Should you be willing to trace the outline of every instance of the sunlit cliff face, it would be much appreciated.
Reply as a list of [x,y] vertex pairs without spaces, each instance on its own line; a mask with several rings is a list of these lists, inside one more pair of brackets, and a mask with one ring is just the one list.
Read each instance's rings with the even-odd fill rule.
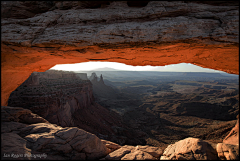
[[[231,5],[207,4],[201,3],[167,2],[155,1],[139,7],[132,7],[126,2],[112,2],[101,8],[90,9],[92,8],[77,7],[70,3],[63,3],[61,9],[61,4],[38,4],[45,5],[44,11],[42,10],[37,14],[32,14],[25,12],[30,16],[16,17],[16,14],[7,14],[7,17],[2,16],[1,27],[1,105],[7,105],[7,101],[10,94],[15,89],[29,77],[33,71],[41,72],[45,71],[57,64],[64,64],[85,62],[92,61],[103,61],[124,63],[128,65],[141,66],[147,65],[158,66],[181,63],[191,63],[202,67],[219,70],[229,73],[235,74],[239,74],[239,33],[238,29],[239,21],[239,6],[235,4]],[[17,2],[13,5],[18,5],[18,12],[24,12],[28,9],[24,2]],[[6,2],[1,2],[3,7],[2,14],[12,12],[6,9],[13,4]]]

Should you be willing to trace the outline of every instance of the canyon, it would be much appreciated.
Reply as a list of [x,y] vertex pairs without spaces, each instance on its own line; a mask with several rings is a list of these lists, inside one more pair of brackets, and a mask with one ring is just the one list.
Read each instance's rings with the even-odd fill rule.
[[96,103],[93,96],[95,85],[99,87],[104,86],[101,88],[107,87],[100,79],[99,83],[96,76],[92,81],[86,80],[88,74],[76,74],[72,72],[49,70],[45,72],[35,72],[21,85],[11,94],[7,104],[12,107],[20,107],[28,109],[49,121],[50,123],[58,125],[62,127],[78,127],[94,134],[101,139],[113,141],[121,145],[127,143],[133,145],[142,144],[146,143],[142,140],[138,139],[137,135],[140,135],[123,124],[119,115],[115,112],[111,111]]
[[165,146],[187,137],[194,137],[210,141],[215,143],[222,142],[236,123],[236,118],[239,112],[239,79],[237,75],[222,74],[218,73],[178,72],[163,72],[141,71],[95,71],[94,75],[101,74],[101,80],[108,85],[98,84],[98,87],[93,86],[95,101],[104,107],[116,112],[122,117],[123,121],[133,129],[146,133],[141,137],[145,140],[147,145],[164,147]]
[[[130,142],[122,142],[117,139],[113,139],[116,143],[104,139],[104,135],[93,134],[89,132],[98,131],[103,134],[111,132],[115,134],[123,132],[120,127],[114,130],[108,127],[113,123],[121,127],[121,123],[118,112],[113,113],[101,105],[101,99],[94,102],[91,82],[86,79],[86,74],[81,74],[81,81],[77,79],[65,87],[68,77],[76,78],[75,74],[57,75],[49,85],[45,80],[51,78],[51,74],[46,74],[41,80],[36,72],[44,72],[57,64],[76,63],[92,61],[110,61],[124,63],[130,65],[147,65],[160,66],[185,62],[200,66],[223,71],[233,74],[239,74],[239,1],[146,1],[142,2],[118,1],[94,1],[90,2],[84,1],[1,1],[1,114],[2,118],[1,137],[2,135],[1,159],[11,159],[11,153],[26,155],[22,156],[15,156],[16,159],[33,159],[32,156],[43,154],[44,159],[100,159],[104,160],[119,159],[206,159],[239,159],[239,121],[232,117],[236,114],[235,110],[230,111],[231,119],[226,125],[220,121],[220,129],[227,129],[222,131],[213,130],[209,135],[194,135],[203,139],[185,136],[188,138],[172,138],[173,142],[166,142],[165,146],[134,145]],[[11,107],[8,103],[11,93],[17,89],[23,90],[20,86],[25,83],[29,88],[28,95],[23,96],[21,107]],[[166,125],[171,125],[168,119],[174,120],[179,115],[185,113],[180,105],[175,107],[176,113],[170,118],[165,117],[158,108],[148,108],[149,113],[161,113],[161,119],[165,119]],[[220,87],[215,84],[204,84],[199,93],[211,94]],[[162,106],[159,101],[153,100],[161,96],[159,90],[152,91],[153,97],[146,100],[145,104],[154,103]],[[229,105],[230,101],[238,100],[239,95],[234,94],[233,98],[229,98],[219,101],[235,108],[236,104]],[[172,88],[179,92],[185,92],[178,87],[187,82],[175,82]],[[40,85],[44,87],[39,92],[38,98],[34,99],[35,87]],[[42,106],[29,109],[30,100],[34,100]],[[192,122],[192,126],[196,127],[200,130],[205,125]],[[97,124],[96,117],[106,121],[106,125],[101,122]],[[220,140],[210,141],[211,137],[217,138],[218,134],[221,134]],[[16,92],[15,99],[10,99],[13,105],[15,100],[18,104]],[[140,111],[138,116],[142,117],[140,123],[145,121]],[[60,107],[60,114],[52,107]],[[159,136],[159,128],[152,132]],[[50,104],[49,97],[57,98]],[[203,92],[203,88],[216,88]],[[43,107],[49,109],[46,113],[41,110]],[[60,85],[56,84],[55,78],[60,80]],[[199,101],[200,97],[192,97],[191,98]],[[222,118],[222,112],[215,118]],[[95,88],[95,98],[99,90]],[[182,127],[174,126],[176,131]],[[200,82],[191,82],[193,86]],[[56,99],[62,95],[65,99]],[[63,94],[58,87],[63,88]],[[208,102],[214,104],[213,99]],[[114,90],[108,87],[109,92]],[[192,105],[185,104],[188,108]],[[77,118],[73,115],[82,116]],[[61,113],[65,113],[64,118]]]
[[[87,74],[50,70],[45,72],[35,72],[11,94],[8,102],[9,106],[1,106],[2,128],[3,146],[2,150],[3,154],[15,153],[26,154],[22,156],[15,156],[15,158],[29,159],[33,156],[46,159],[80,159],[127,160],[186,159],[235,159],[239,158],[238,147],[235,135],[238,129],[235,118],[239,111],[238,77],[234,76],[225,76],[218,74],[204,74],[184,73],[181,79],[181,73],[163,73],[156,77],[141,77],[137,78],[130,72],[123,72],[128,76],[124,79],[121,73],[120,82],[105,80],[102,74],[99,79],[96,73],[91,73],[90,80],[85,80]],[[60,122],[53,115],[67,121]],[[160,85],[155,84],[153,79],[160,81]],[[73,96],[77,103],[71,104]],[[104,138],[104,134],[115,136]],[[53,103],[60,98],[59,104]],[[212,88],[214,92],[205,92]],[[50,101],[46,101],[46,96],[50,97]],[[179,152],[173,148],[183,149]],[[9,156],[5,155],[1,159],[5,159]],[[107,87],[104,82],[112,85]],[[183,148],[188,145],[193,148]],[[113,75],[112,80],[118,79]],[[63,108],[73,112],[64,111]],[[84,109],[79,112],[77,108]],[[211,99],[212,94],[216,99]],[[7,141],[10,136],[12,141]],[[194,81],[188,81],[194,77]],[[17,149],[23,145],[26,147]],[[149,76],[152,73],[146,72]],[[140,142],[140,138],[145,141]],[[189,154],[190,149],[193,153]],[[39,115],[30,112],[33,111]]]

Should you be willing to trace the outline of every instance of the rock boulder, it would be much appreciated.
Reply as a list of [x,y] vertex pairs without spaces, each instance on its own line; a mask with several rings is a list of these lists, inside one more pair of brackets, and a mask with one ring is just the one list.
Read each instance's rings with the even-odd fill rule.
[[[17,159],[15,160],[24,159],[29,159],[27,160],[36,159],[74,160],[78,159],[83,160],[92,160],[99,159],[106,156],[110,151],[96,135],[87,132],[83,130],[76,127],[66,127],[64,128],[48,122],[46,120],[26,109],[15,107],[1,106],[2,119],[1,136],[1,159],[8,160]],[[26,117],[21,117],[23,115]]]
[[140,146],[142,145],[135,146],[125,145],[120,148],[112,152],[106,156],[103,160],[158,160],[163,153],[163,150],[159,147],[154,147],[146,145],[147,146]]
[[239,160],[239,145],[226,144],[222,143],[218,143],[216,147],[216,149],[218,153],[218,157],[222,160]]
[[216,160],[218,159],[218,155],[216,151],[212,145],[207,142],[204,141],[196,138],[192,138],[190,137],[179,141],[174,144],[170,144],[164,151],[163,156],[162,155],[160,159],[163,160]]
[[19,107],[13,107],[5,106],[1,106],[1,121],[4,122],[10,122],[8,121],[19,122],[28,124],[39,123],[48,123],[48,121],[38,115],[31,112],[30,110]]
[[237,117],[237,122],[235,126],[234,128],[233,126],[233,128],[228,135],[224,138],[223,143],[228,144],[239,145],[239,114]]

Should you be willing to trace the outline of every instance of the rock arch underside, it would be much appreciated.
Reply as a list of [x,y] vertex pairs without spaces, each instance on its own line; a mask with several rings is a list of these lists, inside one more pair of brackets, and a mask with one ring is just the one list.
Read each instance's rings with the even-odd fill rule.
[[136,1],[132,2],[124,1],[98,1],[86,2],[66,1],[42,2],[24,1],[20,2],[2,1],[1,6],[2,17],[1,18],[1,105],[7,105],[7,101],[10,94],[15,89],[29,77],[33,71],[41,72],[45,71],[57,64],[76,63],[92,61],[107,61],[124,63],[130,65],[147,65],[160,66],[179,63],[191,63],[199,66],[223,71],[234,74],[239,74],[239,5],[237,1],[215,1],[211,2],[191,1],[143,1],[141,4]]

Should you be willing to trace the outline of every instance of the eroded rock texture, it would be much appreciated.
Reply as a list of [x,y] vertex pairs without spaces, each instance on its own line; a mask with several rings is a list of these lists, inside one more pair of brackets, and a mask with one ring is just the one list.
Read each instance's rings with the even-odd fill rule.
[[239,33],[238,29],[239,21],[239,9],[238,2],[227,1],[211,2],[178,1],[172,2],[166,1],[132,2],[123,1],[119,2],[111,1],[73,2],[75,1],[33,2],[15,2],[1,1],[2,14],[1,25],[1,90],[2,94],[1,99],[2,105],[7,105],[7,100],[11,92],[17,88],[20,84],[26,80],[33,71],[43,72],[57,64],[70,63],[77,63],[91,61],[108,61],[119,62],[134,65],[163,65],[179,63],[192,63],[201,66],[237,74],[239,73]]
[[[51,123],[64,127],[77,127],[83,129],[96,135],[102,139],[110,140],[120,144],[145,144],[145,139],[137,137],[142,134],[135,131],[122,123],[122,120],[118,114],[105,108],[94,101],[92,84],[89,79],[85,80],[87,76],[82,74],[78,74],[71,72],[51,70],[44,72],[33,72],[30,77],[14,91],[11,94],[8,101],[9,106],[14,107],[20,107],[25,108],[29,113],[28,109],[49,121]],[[107,87],[104,83],[98,82],[98,88],[103,93],[108,93]]]
[[140,146],[142,145],[135,146],[125,145],[118,149],[113,152],[112,152],[106,156],[103,160],[159,160],[160,157],[163,153],[162,149],[160,147],[144,146]]
[[[6,106],[2,106],[1,109],[2,122],[1,125],[1,159],[8,160],[16,159],[17,160],[21,159],[28,160],[34,159],[61,160],[92,160],[101,158],[107,155],[110,151],[96,135],[87,132],[83,130],[76,127],[63,127],[48,123],[48,122],[39,116],[35,116],[40,119],[33,125],[31,120],[37,120],[30,116],[37,115],[30,112],[32,111],[26,109]],[[24,123],[20,123],[21,119],[19,120],[16,119],[12,120],[12,117],[19,118],[23,115],[27,116],[25,120],[30,120]],[[29,115],[25,115],[27,110]]]
[[212,145],[199,139],[195,138],[187,138],[183,140],[181,140],[179,141],[174,144],[170,144],[165,150],[161,159],[174,160],[215,160],[219,157],[217,157],[217,153],[212,146]]
[[4,160],[52,160],[94,160],[98,159],[105,160],[157,160],[161,159],[180,160],[185,159],[204,160],[208,159],[225,160],[239,160],[239,145],[220,143],[216,144],[204,141],[197,138],[187,138],[170,145],[165,149],[162,147],[145,146],[139,145],[135,146],[127,145],[121,146],[113,142],[99,139],[96,135],[90,133],[76,127],[63,127],[52,124],[39,116],[26,109],[18,107],[1,106],[1,115],[2,119],[1,126],[1,159]]
[[222,160],[239,160],[239,145],[235,145],[222,143],[218,143],[216,149],[218,153],[218,157]]
[[239,114],[237,117],[237,122],[236,124],[225,138],[224,137],[223,143],[228,144],[239,145]]
[[171,144],[165,149],[163,154],[160,159],[161,160],[238,160],[239,158],[239,145],[235,145],[220,143],[216,144],[212,143],[196,138],[189,137],[189,138],[184,139],[177,142],[173,144]]
[[1,121],[6,122],[12,121],[17,122],[30,124],[39,123],[48,123],[48,121],[41,117],[37,115],[32,113],[30,110],[21,108],[22,107],[12,107],[2,106],[1,109],[1,117],[2,115]]
[[76,76],[76,74],[71,72],[48,71],[46,72],[36,72],[32,73],[30,77],[20,86],[12,93],[9,99],[8,104],[13,107],[21,107],[26,108],[31,110],[52,123],[57,124],[64,127],[69,126],[75,126],[73,115],[80,109],[85,109],[94,104],[94,100],[92,90],[92,83],[88,80],[83,80]]

